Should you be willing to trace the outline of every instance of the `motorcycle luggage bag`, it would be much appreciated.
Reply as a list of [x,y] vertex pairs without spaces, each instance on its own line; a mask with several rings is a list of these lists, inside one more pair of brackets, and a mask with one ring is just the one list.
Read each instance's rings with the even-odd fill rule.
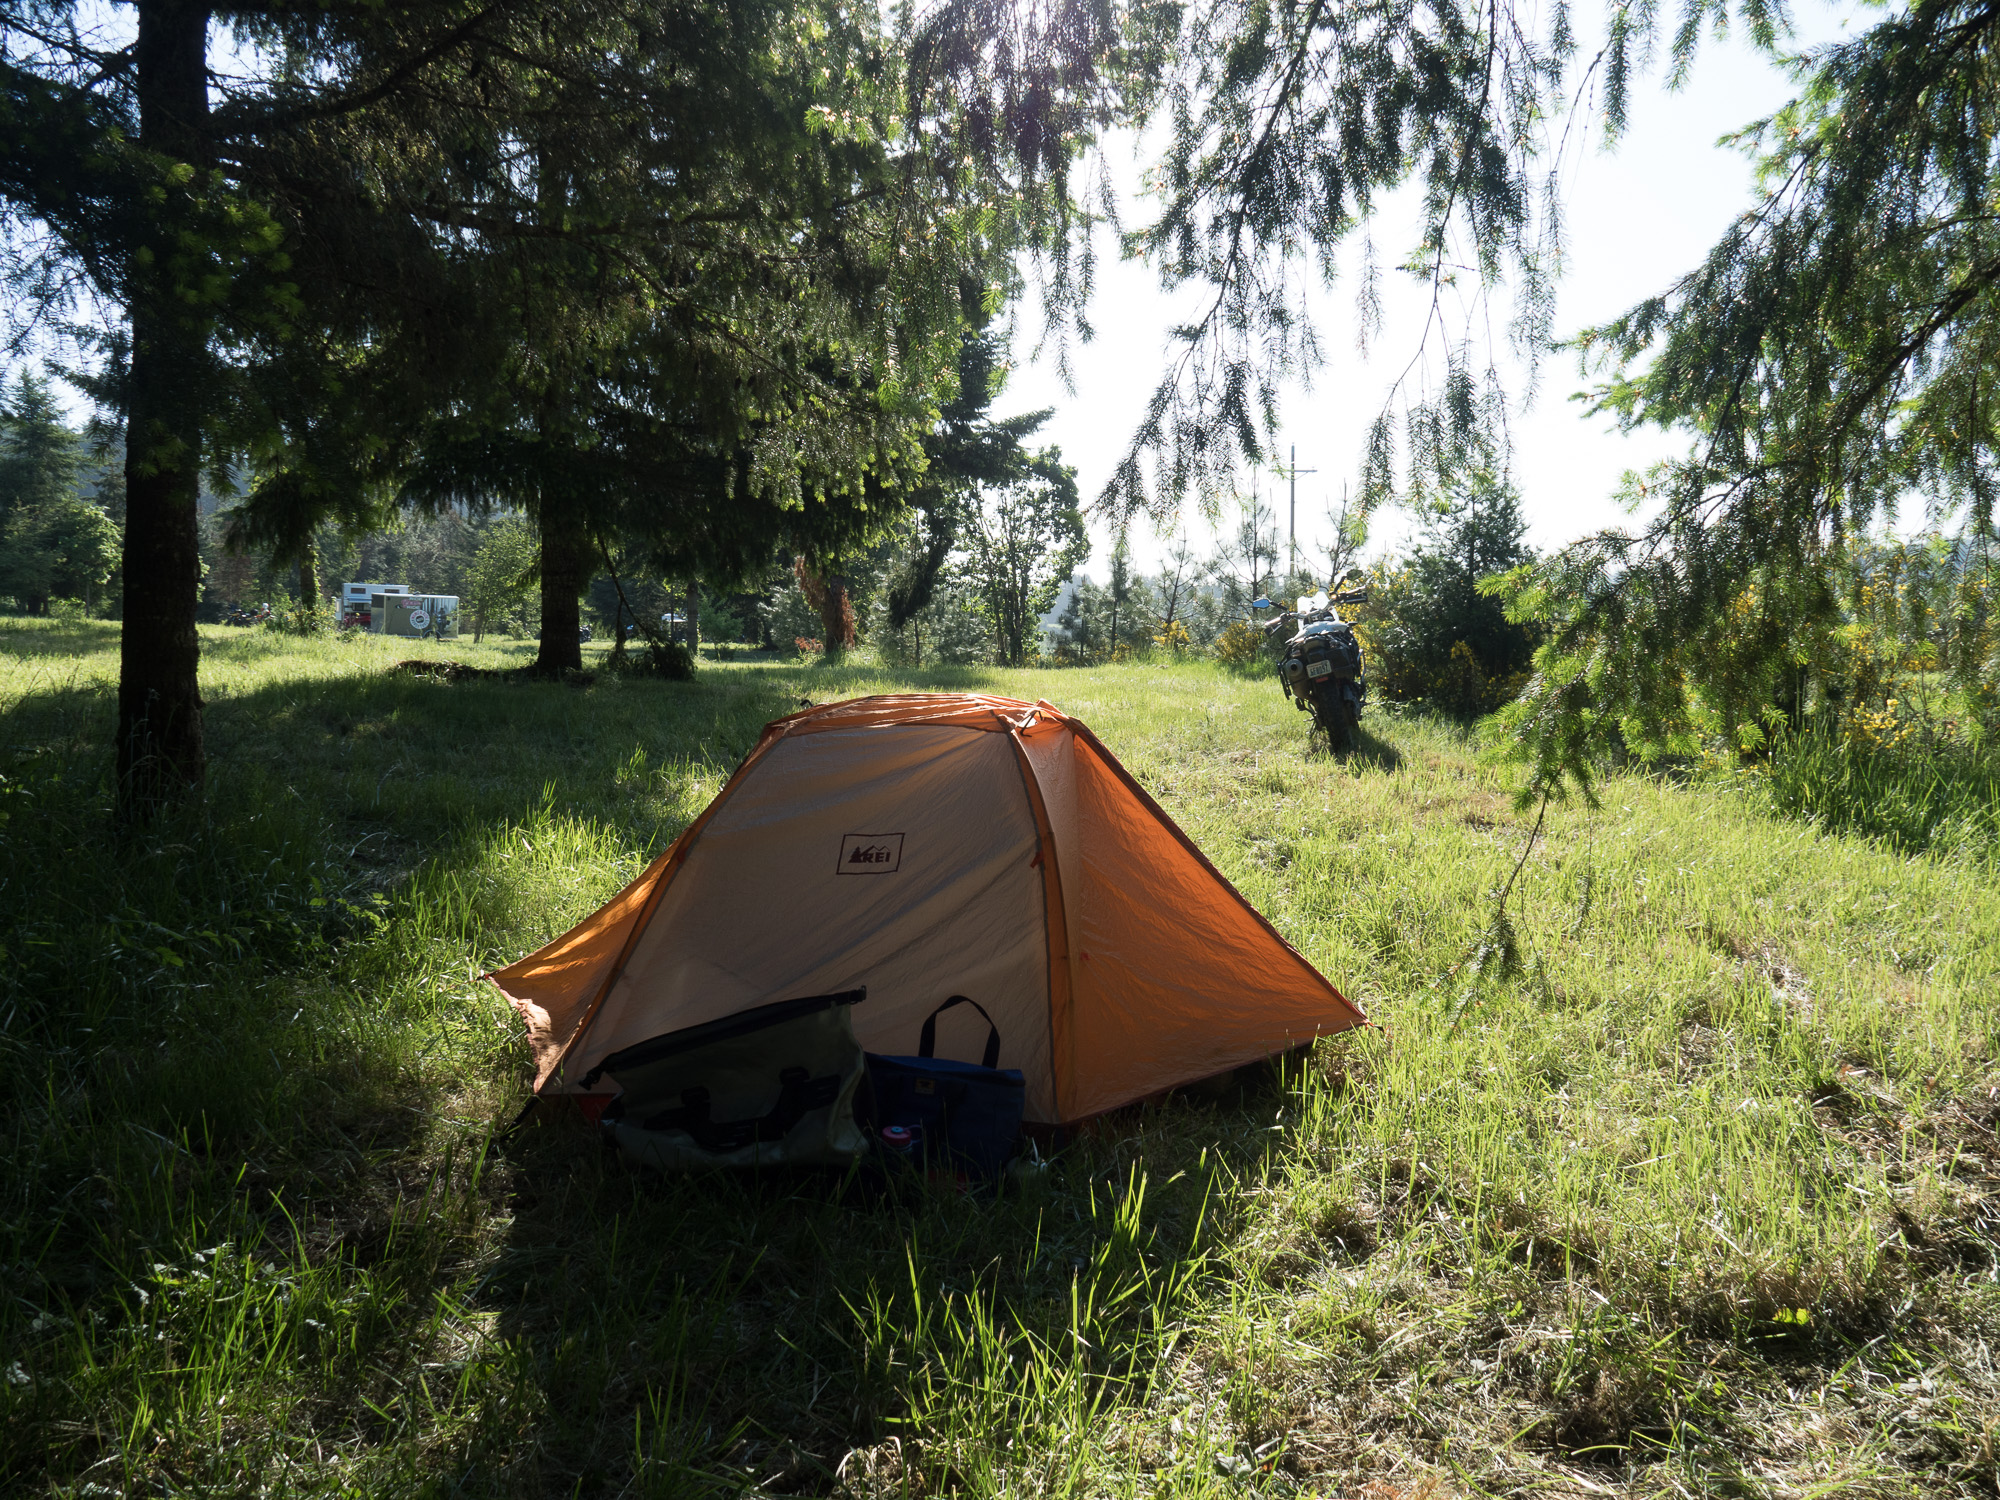
[[1320,628],[1305,636],[1300,643],[1301,655],[1308,665],[1319,662],[1331,662],[1333,676],[1344,678],[1359,676],[1361,666],[1361,652],[1349,626],[1342,625],[1334,628]]
[[670,1171],[773,1165],[849,1165],[867,1150],[867,1137],[856,1119],[856,1096],[866,1076],[866,1059],[852,1031],[851,1007],[866,997],[865,989],[783,1001],[648,1039],[606,1057],[583,1081],[586,1088],[607,1073],[622,1090],[605,1112],[604,1127],[620,1150],[639,1162]]

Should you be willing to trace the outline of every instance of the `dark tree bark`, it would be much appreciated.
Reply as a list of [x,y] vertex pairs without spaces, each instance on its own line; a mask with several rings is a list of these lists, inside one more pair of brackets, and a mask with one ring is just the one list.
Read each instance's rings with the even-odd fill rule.
[[[187,257],[169,212],[160,216],[133,257],[129,301],[132,347],[127,382],[126,514],[117,767],[119,807],[127,818],[143,818],[165,801],[201,783],[205,768],[196,625],[199,577],[198,497],[202,439],[201,407],[209,332],[204,317],[179,299],[176,268]],[[142,143],[148,150],[200,168],[204,156],[206,7],[170,0],[140,3],[134,61]]]
[[794,560],[794,573],[808,602],[820,616],[822,627],[822,649],[826,660],[837,659],[844,650],[855,644],[856,633],[848,580],[844,574],[830,569],[822,572],[812,567],[802,554]]
[[318,589],[316,548],[309,542],[300,556],[298,564],[298,586],[301,605],[308,610],[316,607],[318,600]]
[[580,643],[581,614],[580,599],[589,583],[595,555],[584,518],[571,507],[545,506],[541,521],[541,629],[538,655],[530,671],[540,676],[559,677],[566,671],[582,670]]
[[698,654],[700,635],[700,619],[701,587],[698,578],[690,577],[687,588],[685,613],[687,645],[691,655]]
[[829,573],[824,580],[825,593],[820,606],[823,630],[823,648],[826,659],[835,660],[855,644],[855,625],[847,577],[843,574]]

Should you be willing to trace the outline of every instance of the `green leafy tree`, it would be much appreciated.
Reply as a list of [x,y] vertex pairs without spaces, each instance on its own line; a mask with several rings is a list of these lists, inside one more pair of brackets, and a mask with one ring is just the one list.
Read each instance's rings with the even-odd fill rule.
[[1059,658],[1068,661],[1089,662],[1104,648],[1102,592],[1085,574],[1073,574],[1070,588],[1065,593],[1059,590],[1058,599],[1061,607],[1054,620],[1053,639],[1045,640],[1045,645],[1052,645]]
[[1277,526],[1274,512],[1255,495],[1237,495],[1238,514],[1233,524],[1217,527],[1215,549],[1206,566],[1224,612],[1238,620],[1250,617],[1254,600],[1266,596],[1277,583]]
[[475,642],[518,610],[535,587],[535,573],[539,559],[539,548],[532,526],[523,518],[510,516],[502,518],[486,530],[477,552],[465,574],[464,605],[472,614]]
[[[457,85],[480,51],[503,40],[531,53],[541,47],[524,5],[475,10],[451,2],[376,8],[237,6],[139,0],[123,36],[100,29],[96,7],[57,3],[0,5],[0,198],[10,223],[32,231],[8,238],[13,283],[45,306],[84,286],[124,312],[98,394],[124,417],[126,511],[117,761],[121,806],[136,815],[202,778],[204,760],[195,614],[201,581],[198,477],[226,457],[217,440],[231,425],[240,443],[254,425],[231,414],[231,402],[259,388],[242,377],[270,347],[341,321],[338,304],[411,283],[443,258],[423,204],[460,132],[447,128],[426,141],[386,123],[416,101],[465,97]],[[226,82],[209,66],[214,29],[227,28],[235,44]]]
[[[1507,400],[1490,351],[1474,347],[1479,305],[1505,279],[1515,304],[1511,339],[1533,367],[1547,350],[1561,242],[1560,146],[1586,97],[1615,142],[1645,63],[1662,55],[1670,84],[1689,76],[1703,31],[1731,28],[1776,57],[1790,20],[1769,0],[1698,0],[1677,12],[1608,3],[1604,44],[1582,67],[1568,6],[1531,15],[1515,4],[1265,5],[1249,0],[1116,8],[1089,0],[1018,10],[997,0],[949,0],[932,12],[913,55],[913,96],[956,123],[953,144],[1035,204],[1047,308],[1059,329],[1081,330],[1090,261],[1073,162],[1107,118],[1152,128],[1158,213],[1125,236],[1171,286],[1203,288],[1106,500],[1168,513],[1189,493],[1215,500],[1274,429],[1278,383],[1319,360],[1316,329],[1297,314],[1303,282],[1352,272],[1363,336],[1379,331],[1382,267],[1395,264],[1475,310],[1457,329],[1433,319],[1435,384],[1390,390],[1368,437],[1357,504],[1364,513],[1396,493],[1428,506],[1469,466],[1505,467]],[[1920,0],[1871,13],[1853,37],[1792,62],[1799,99],[1739,138],[1763,155],[1760,197],[1694,272],[1581,342],[1605,381],[1601,409],[1686,432],[1689,456],[1628,486],[1649,522],[1584,540],[1509,579],[1510,608],[1547,626],[1546,655],[1509,725],[1537,789],[1588,776],[1606,745],[1691,749],[1714,705],[1726,736],[1754,745],[1769,721],[1794,717],[1840,617],[1839,559],[1889,506],[1918,497],[1971,543],[1991,536],[1996,247],[1993,190],[1998,15],[1967,0]],[[1408,184],[1418,208],[1416,234],[1379,254],[1377,211],[1389,191]]]
[[957,553],[935,572],[925,604],[906,615],[900,625],[890,624],[889,588],[878,589],[876,614],[871,637],[884,661],[892,665],[914,667],[992,662],[995,636],[989,617],[987,603],[963,553]]
[[93,610],[100,606],[102,589],[117,566],[121,538],[117,525],[98,507],[71,493],[46,503],[13,511],[0,525],[0,594],[12,595],[29,614],[44,614],[52,598],[80,599]]
[[[1115,508],[1169,514],[1190,494],[1219,506],[1245,462],[1268,452],[1284,379],[1311,370],[1322,356],[1315,328],[1298,313],[1307,281],[1330,286],[1351,271],[1363,338],[1379,330],[1383,259],[1476,310],[1459,328],[1432,320],[1443,377],[1430,387],[1392,390],[1370,436],[1362,488],[1369,507],[1399,484],[1425,500],[1458,469],[1466,445],[1505,438],[1497,376],[1470,341],[1484,293],[1507,278],[1513,299],[1512,339],[1532,358],[1548,347],[1560,242],[1559,148],[1582,83],[1609,138],[1623,130],[1632,82],[1653,54],[1664,51],[1671,80],[1686,75],[1705,27],[1739,22],[1757,46],[1776,48],[1787,16],[1772,0],[1694,0],[1663,39],[1664,11],[1606,0],[1606,42],[1577,77],[1578,40],[1567,5],[1534,14],[1515,3],[1269,4],[1256,0],[1116,6],[1097,0],[1019,7],[1004,0],[944,0],[927,11],[910,47],[911,115],[938,130],[953,150],[1021,198],[1054,334],[1087,336],[1094,196],[1104,175],[1075,168],[1107,124],[1125,124],[1158,148],[1145,170],[1153,213],[1124,234],[1122,249],[1145,258],[1169,289],[1199,289],[1194,315],[1180,328],[1144,417],[1103,498]],[[1380,203],[1407,184],[1416,219],[1406,242],[1378,252],[1374,220]]]
[[1323,546],[1328,569],[1327,584],[1331,587],[1360,564],[1361,553],[1367,542],[1370,518],[1366,508],[1351,498],[1344,487],[1339,504],[1328,503],[1326,514],[1332,528],[1332,538]]
[[1155,643],[1179,653],[1192,640],[1187,618],[1198,592],[1197,585],[1199,566],[1185,529],[1176,532],[1162,559],[1165,565],[1152,582],[1151,591],[1154,607],[1152,638]]
[[[965,513],[980,487],[1014,483],[1027,474],[1032,456],[1025,443],[1053,414],[1046,410],[995,420],[990,411],[1005,381],[1004,344],[985,326],[986,314],[976,305],[967,306],[967,317],[978,325],[962,334],[958,358],[956,391],[940,409],[935,426],[922,440],[927,468],[913,499],[913,511],[888,570],[885,619],[892,631],[926,607],[945,564],[959,544]],[[976,287],[967,286],[964,301],[971,305]]]
[[478,208],[556,241],[560,251],[524,261],[498,257],[492,269],[519,326],[495,328],[494,361],[509,374],[477,421],[449,411],[426,435],[407,491],[427,501],[499,499],[533,515],[542,535],[543,640],[537,668],[555,673],[577,665],[576,605],[607,544],[664,579],[741,582],[783,542],[805,560],[831,648],[844,643],[852,610],[850,564],[904,508],[925,460],[920,441],[949,390],[970,275],[993,257],[988,217],[924,156],[894,147],[899,97],[875,11],[812,0],[768,0],[752,5],[685,7],[647,53],[608,70],[617,90],[550,81],[548,124],[533,131],[519,183],[491,185]]
[[1629,428],[1651,423],[1686,434],[1687,455],[1630,481],[1626,497],[1651,519],[1580,541],[1511,580],[1512,607],[1547,622],[1550,634],[1532,688],[1509,722],[1539,784],[1588,779],[1604,746],[1618,740],[1644,755],[1696,749],[1710,734],[1751,751],[1807,708],[1812,684],[1838,662],[1854,555],[1879,523],[1915,501],[1974,546],[1993,534],[1996,352],[2000,347],[2000,247],[1993,140],[2000,131],[2000,15],[1975,4],[1919,3],[1903,6],[1798,66],[1799,97],[1740,138],[1759,154],[1760,197],[1686,277],[1580,340],[1587,359],[1606,376],[1597,403]]
[[52,598],[77,598],[96,609],[103,587],[115,571],[121,538],[118,526],[102,509],[78,496],[87,458],[84,441],[66,425],[47,381],[23,370],[0,415],[0,595],[10,596],[29,614],[44,614]]
[[1121,646],[1131,648],[1135,637],[1135,618],[1144,607],[1142,597],[1144,583],[1133,574],[1128,536],[1122,528],[1114,544],[1105,594],[1106,615],[1105,635],[1108,649],[1115,656]]
[[[760,550],[804,508],[817,538],[880,526],[879,500],[910,470],[957,343],[957,268],[989,259],[992,206],[957,192],[957,169],[890,147],[899,95],[874,11],[806,0],[640,6],[619,0],[284,8],[138,0],[132,41],[106,40],[91,6],[0,3],[0,205],[24,233],[7,238],[14,284],[46,303],[81,285],[124,311],[97,394],[125,416],[127,529],[118,752],[121,801],[135,814],[199,780],[204,769],[194,613],[199,584],[198,474],[239,455],[255,474],[241,537],[273,555],[301,554],[327,521],[366,531],[398,495],[434,510],[516,505],[539,521],[547,602],[542,669],[573,665],[578,601],[593,569],[593,528],[632,529],[640,509],[663,550]],[[233,40],[227,74],[210,67],[216,34]]]
[[1089,541],[1079,506],[1074,471],[1062,463],[1059,450],[1050,447],[1034,455],[1023,478],[985,493],[969,520],[969,561],[993,622],[1001,662],[1017,666],[1024,662],[1029,635],[1037,618],[1048,609],[1061,585],[1089,554]]
[[1155,642],[1155,601],[1150,583],[1132,570],[1128,539],[1121,532],[1114,545],[1106,583],[1100,587],[1086,576],[1079,577],[1064,614],[1056,621],[1067,644],[1082,660],[1112,659],[1149,649]]

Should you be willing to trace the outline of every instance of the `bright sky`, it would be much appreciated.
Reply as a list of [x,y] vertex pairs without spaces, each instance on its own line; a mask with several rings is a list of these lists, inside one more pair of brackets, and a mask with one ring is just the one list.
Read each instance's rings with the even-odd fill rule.
[[[1568,269],[1559,290],[1555,328],[1559,337],[1615,315],[1694,267],[1728,222],[1751,203],[1749,163],[1737,152],[1717,145],[1717,138],[1773,111],[1793,93],[1780,71],[1735,39],[1705,40],[1686,88],[1669,94],[1652,75],[1634,85],[1629,132],[1613,154],[1594,138],[1571,146],[1565,181]],[[1061,446],[1087,500],[1098,492],[1123,453],[1157,379],[1175,306],[1142,265],[1110,262],[1107,242],[1092,313],[1096,339],[1071,351],[1076,393],[1065,391],[1049,357],[1029,363],[1040,325],[1029,297],[1015,341],[1016,369],[999,405],[1002,413],[1056,408],[1040,439]],[[1297,482],[1300,552],[1332,532],[1326,508],[1358,474],[1365,432],[1393,380],[1418,350],[1429,288],[1386,268],[1383,275],[1384,325],[1365,362],[1354,352],[1351,282],[1322,297],[1324,364],[1309,391],[1293,387],[1284,399],[1282,444],[1296,445],[1299,468],[1319,470]],[[1537,547],[1548,548],[1626,518],[1610,498],[1622,474],[1678,451],[1674,437],[1656,431],[1623,436],[1567,398],[1586,384],[1572,355],[1546,361],[1536,401],[1515,423],[1515,478]],[[1844,35],[1849,8],[1806,0],[1796,16],[1799,41],[1815,45]],[[1407,211],[1377,224],[1374,237],[1385,268],[1415,241],[1415,220]],[[1366,554],[1372,557],[1408,532],[1409,517],[1399,512],[1375,517]],[[1130,534],[1135,553],[1149,572],[1157,564],[1161,542],[1142,521]],[[1091,575],[1104,577],[1110,546],[1109,527],[1094,520]],[[1258,483],[1286,525],[1283,483],[1266,474]],[[1186,520],[1198,551],[1210,545],[1208,525],[1190,510]],[[1129,150],[1113,157],[1114,168],[1131,181]],[[1495,327],[1504,328],[1504,301],[1494,311]]]

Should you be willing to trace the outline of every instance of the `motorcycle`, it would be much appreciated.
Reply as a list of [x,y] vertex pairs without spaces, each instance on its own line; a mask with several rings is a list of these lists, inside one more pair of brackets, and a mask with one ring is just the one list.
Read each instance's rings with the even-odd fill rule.
[[[1351,624],[1341,619],[1336,606],[1364,603],[1368,592],[1365,584],[1353,590],[1297,599],[1297,609],[1283,613],[1263,625],[1267,640],[1279,646],[1279,674],[1281,685],[1298,710],[1312,713],[1314,725],[1325,731],[1333,748],[1352,751],[1359,745],[1359,717],[1366,690],[1362,653]],[[1296,628],[1288,639],[1283,632]]]

